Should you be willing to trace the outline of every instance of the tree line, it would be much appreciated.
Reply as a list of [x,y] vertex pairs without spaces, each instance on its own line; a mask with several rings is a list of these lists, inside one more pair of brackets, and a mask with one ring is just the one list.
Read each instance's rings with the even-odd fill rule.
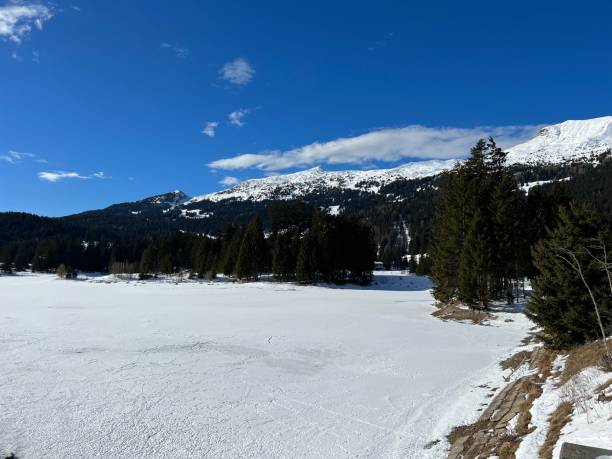
[[62,267],[62,272],[84,271],[120,274],[138,274],[143,278],[151,276],[189,271],[191,275],[201,278],[215,278],[219,272],[243,280],[257,280],[263,274],[272,274],[278,279],[305,282],[353,282],[366,283],[371,280],[376,252],[372,229],[362,219],[344,214],[336,216],[329,215],[316,208],[307,214],[301,205],[296,212],[277,212],[271,232],[266,235],[259,216],[254,216],[247,225],[228,224],[220,237],[183,233],[177,233],[152,239],[145,238],[107,241],[85,241],[75,237],[53,237],[29,241],[13,241],[4,245],[0,251],[0,263],[4,271],[22,271],[31,267],[33,271],[50,272]]
[[612,283],[607,248],[610,244],[610,216],[585,209],[570,199],[566,182],[543,189],[537,186],[526,193],[519,188],[516,178],[505,165],[506,153],[491,139],[481,140],[472,148],[470,158],[445,175],[435,217],[431,247],[431,275],[435,282],[434,297],[442,303],[460,302],[474,308],[486,308],[495,300],[514,303],[524,291],[525,280],[531,280],[533,289],[527,303],[527,313],[532,320],[541,326],[544,340],[557,346],[566,346],[609,335],[612,331]]

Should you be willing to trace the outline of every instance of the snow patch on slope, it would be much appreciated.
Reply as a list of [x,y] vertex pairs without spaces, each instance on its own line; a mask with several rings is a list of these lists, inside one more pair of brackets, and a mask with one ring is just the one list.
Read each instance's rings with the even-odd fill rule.
[[570,120],[542,128],[536,137],[526,142],[508,149],[508,155],[507,159],[509,164],[554,164],[583,159],[590,159],[593,155],[597,155],[612,149],[612,115],[598,118],[586,120]]
[[359,171],[354,170],[344,171],[325,171],[319,167],[295,173],[245,181],[229,189],[192,198],[187,204],[207,200],[217,202],[227,199],[260,201],[268,199],[283,199],[287,200],[306,195],[312,192],[338,188],[343,189],[358,190],[376,193],[385,185],[401,179],[407,180],[433,176],[450,169],[456,165],[459,160],[436,160],[411,163],[392,169],[383,169]]

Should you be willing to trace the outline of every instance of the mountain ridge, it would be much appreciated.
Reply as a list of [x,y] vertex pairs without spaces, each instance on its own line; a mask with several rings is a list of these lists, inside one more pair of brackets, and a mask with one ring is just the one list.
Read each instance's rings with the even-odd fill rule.
[[[270,199],[292,199],[309,194],[317,189],[321,191],[331,188],[346,189],[377,193],[381,187],[397,180],[408,180],[434,176],[452,168],[464,159],[457,159],[433,160],[413,162],[389,169],[325,171],[319,166],[302,171],[268,177],[246,180],[227,189],[194,197],[188,200],[185,204],[191,204],[207,200],[217,202],[229,199],[259,201]],[[598,155],[612,148],[612,115],[584,120],[569,120],[541,128],[537,135],[530,140],[506,149],[508,153],[507,162],[509,166],[520,164],[529,165],[548,165],[574,161],[591,161]]]

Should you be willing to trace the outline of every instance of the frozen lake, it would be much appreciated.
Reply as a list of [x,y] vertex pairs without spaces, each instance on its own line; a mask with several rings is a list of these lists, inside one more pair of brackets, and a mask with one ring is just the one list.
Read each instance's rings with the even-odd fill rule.
[[442,321],[431,316],[433,302],[428,279],[394,275],[377,275],[377,284],[369,288],[300,287],[288,284],[173,283],[104,283],[59,280],[52,276],[0,276],[0,454],[14,452],[20,457],[169,457],[423,457],[445,457],[445,436],[450,426],[474,418],[488,391],[475,386],[499,380],[498,361],[519,344],[530,324],[521,314],[506,314],[489,327]]

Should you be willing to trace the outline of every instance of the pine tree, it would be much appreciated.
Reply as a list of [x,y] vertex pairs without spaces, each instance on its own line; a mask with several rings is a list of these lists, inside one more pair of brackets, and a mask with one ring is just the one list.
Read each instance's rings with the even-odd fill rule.
[[294,231],[285,231],[276,235],[274,242],[272,253],[272,269],[275,277],[282,280],[286,280],[295,276],[295,273],[297,261],[297,236]]
[[585,250],[598,235],[598,227],[593,214],[573,205],[560,211],[559,225],[548,232],[547,238],[537,243],[533,250],[534,264],[539,275],[532,282],[533,294],[528,304],[528,315],[532,320],[543,328],[543,337],[551,344],[564,347],[598,338],[599,332],[597,317],[588,291],[577,273],[566,261],[562,255],[567,251],[574,253],[584,276],[599,306],[604,327],[608,336],[612,331],[612,299],[608,291],[608,282],[605,274]]
[[259,216],[255,216],[251,221],[245,230],[236,265],[236,274],[239,279],[257,279],[265,266],[266,260],[266,244],[261,223]]
[[149,245],[143,252],[141,258],[139,266],[139,271],[141,275],[145,276],[152,273],[156,271],[157,263],[155,254],[154,249]]
[[323,279],[327,281],[331,280],[331,275],[333,268],[333,261],[330,255],[329,238],[329,230],[327,222],[327,217],[319,208],[315,208],[313,213],[311,227],[309,233],[309,242],[311,246],[312,254],[315,268],[314,277],[320,274]]
[[492,213],[494,230],[493,235],[495,239],[495,249],[492,262],[492,273],[495,279],[495,287],[497,291],[505,291],[509,303],[513,300],[512,282],[525,275],[520,269],[521,265],[520,258],[530,256],[526,251],[528,244],[520,244],[523,239],[523,227],[521,216],[521,211],[523,202],[515,180],[506,173],[502,173],[493,191],[490,207]]
[[161,273],[168,274],[172,274],[174,271],[174,266],[171,254],[169,253],[165,253],[167,254],[162,255],[160,259],[159,266],[159,270]]
[[223,237],[223,243],[220,268],[224,275],[228,276],[234,274],[243,238],[244,228],[232,225],[228,225],[225,229]]
[[432,277],[435,282],[434,295],[438,301],[447,302],[454,298],[457,294],[459,286],[459,264],[465,238],[468,230],[467,225],[471,217],[470,213],[473,212],[472,200],[468,193],[469,185],[467,170],[459,166],[448,174],[441,202],[436,216],[431,258],[431,271]]
[[408,269],[410,273],[416,273],[416,271],[418,264],[416,260],[414,255],[411,255],[409,259],[408,265]]
[[31,254],[24,246],[20,246],[18,249],[14,259],[14,263],[13,264],[15,271],[19,272],[21,271],[25,271],[28,267],[29,262]]
[[315,281],[316,265],[315,257],[312,240],[310,232],[307,232],[302,238],[300,242],[298,257],[297,256],[296,276],[298,281],[304,283],[310,283]]
[[460,259],[459,276],[459,287],[458,296],[461,301],[471,306],[478,306],[485,309],[488,305],[490,296],[491,262],[492,250],[490,236],[491,227],[488,223],[488,214],[478,209],[473,218],[467,235],[465,241]]

